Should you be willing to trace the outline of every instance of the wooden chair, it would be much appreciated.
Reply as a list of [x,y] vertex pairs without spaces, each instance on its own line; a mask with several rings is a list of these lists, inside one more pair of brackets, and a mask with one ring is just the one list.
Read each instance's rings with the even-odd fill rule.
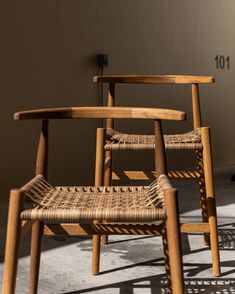
[[[94,76],[93,81],[97,83],[108,83],[108,107],[116,105],[115,89],[117,84],[173,84],[190,85],[192,93],[191,97],[192,101],[193,125],[193,130],[187,133],[182,134],[164,135],[165,148],[169,150],[193,150],[196,154],[196,170],[181,170],[173,171],[169,170],[168,177],[175,179],[194,179],[199,182],[200,202],[202,213],[202,223],[189,223],[181,225],[181,232],[192,233],[204,233],[205,244],[211,247],[213,270],[213,276],[221,276],[220,264],[217,223],[215,195],[213,177],[213,172],[211,148],[210,128],[202,126],[199,93],[199,84],[209,84],[214,83],[214,78],[210,76],[163,75],[146,76],[136,75],[122,75],[118,76]],[[153,178],[155,173],[150,171],[128,171],[122,170],[116,171],[112,170],[112,152],[118,150],[130,150],[134,151],[153,150],[155,146],[154,141],[154,136],[146,135],[124,134],[114,130],[114,119],[107,119],[106,124],[108,139],[105,146],[105,160],[106,168],[104,174],[104,185],[110,185],[113,179],[117,180],[121,179],[138,180],[144,180]],[[102,238],[103,244],[107,244],[107,235]]]
[[[15,289],[17,270],[17,263],[20,240],[26,232],[32,229],[30,263],[30,277],[29,294],[37,293],[38,280],[40,261],[41,242],[42,236],[67,235],[77,236],[84,235],[93,235],[98,244],[101,235],[110,234],[145,235],[163,235],[169,258],[170,286],[173,294],[179,294],[184,292],[179,226],[179,218],[177,204],[177,192],[170,184],[166,175],[166,166],[164,145],[161,124],[161,120],[185,120],[185,113],[180,111],[164,109],[143,108],[107,107],[76,107],[72,108],[60,108],[26,111],[15,113],[14,120],[35,119],[42,119],[42,125],[39,142],[36,163],[36,176],[19,189],[13,189],[10,193],[5,259],[2,294],[13,294]],[[149,119],[154,120],[156,145],[155,152],[157,179],[150,186],[116,187],[103,187],[103,163],[104,145],[106,141],[106,132],[104,128],[99,128],[97,132],[95,176],[95,187],[65,187],[52,185],[46,180],[48,149],[48,127],[50,119],[77,119],[79,118],[96,118],[115,119],[119,118],[140,119]],[[94,246],[93,255],[93,271],[96,272],[99,264],[99,253]],[[24,205],[28,198],[33,203],[29,208],[29,201]]]

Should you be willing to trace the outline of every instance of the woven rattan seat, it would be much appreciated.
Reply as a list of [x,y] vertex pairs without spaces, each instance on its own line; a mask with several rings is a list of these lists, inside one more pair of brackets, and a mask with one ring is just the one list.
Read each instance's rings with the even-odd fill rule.
[[24,210],[21,214],[21,219],[26,220],[60,220],[67,221],[90,220],[134,220],[151,220],[155,219],[159,220],[165,218],[164,200],[162,187],[166,181],[166,176],[161,176],[149,186],[113,187],[55,187],[50,185],[40,174],[23,187],[25,191],[25,195],[31,199],[36,206],[32,209]]
[[[155,147],[155,139],[154,135],[141,135],[133,134],[121,133],[111,128],[107,128],[107,132],[109,143],[105,145],[105,150],[140,150],[144,149],[153,150]],[[195,149],[199,150],[202,149],[201,138],[201,133],[199,128],[183,134],[164,135],[165,149]]]

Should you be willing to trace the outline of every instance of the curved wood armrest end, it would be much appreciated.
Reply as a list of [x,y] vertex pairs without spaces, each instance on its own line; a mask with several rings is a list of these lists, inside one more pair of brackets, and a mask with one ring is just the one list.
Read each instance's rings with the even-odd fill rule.
[[43,109],[29,110],[17,112],[14,115],[14,120],[34,119],[44,119],[46,120],[51,119],[55,119],[72,118],[72,107],[68,107],[64,108],[55,108]]

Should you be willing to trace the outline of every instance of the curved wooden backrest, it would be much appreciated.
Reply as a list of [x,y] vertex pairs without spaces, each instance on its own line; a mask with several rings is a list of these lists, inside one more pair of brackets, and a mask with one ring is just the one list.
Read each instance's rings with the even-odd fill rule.
[[182,75],[110,75],[108,76],[97,76],[93,77],[93,81],[95,82],[112,83],[130,83],[151,84],[194,84],[213,83],[215,82],[215,78],[211,76],[204,76]]
[[52,119],[64,119],[87,118],[122,118],[145,119],[182,120],[185,120],[186,116],[184,112],[176,110],[155,108],[143,108],[121,107],[67,107],[63,108],[57,108],[41,109],[18,112],[14,114],[14,120],[33,119],[41,119],[45,120]]

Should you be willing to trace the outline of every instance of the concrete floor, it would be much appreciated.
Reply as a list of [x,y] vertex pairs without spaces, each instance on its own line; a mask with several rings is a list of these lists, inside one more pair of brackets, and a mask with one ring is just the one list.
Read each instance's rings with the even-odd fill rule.
[[[41,262],[39,288],[39,294],[69,294],[88,293],[111,294],[141,294],[166,293],[164,263],[162,250],[161,237],[147,237],[111,236],[109,245],[102,247],[101,262],[101,275],[95,277],[91,275],[91,238],[49,238],[43,240],[43,250]],[[186,289],[186,293],[235,293],[235,182],[230,181],[231,174],[235,172],[235,167],[216,171],[215,181],[219,223],[219,236],[221,255],[222,276],[214,279],[212,275],[210,250],[203,245],[202,235],[182,235],[184,271]],[[197,185],[191,181],[185,182],[180,181],[173,184],[179,188],[181,214],[182,220],[191,220],[197,222],[200,218],[200,211],[198,206]],[[18,271],[17,288],[16,293],[20,294],[27,293],[29,262],[29,236],[23,242],[21,248]],[[1,208],[1,236],[5,236],[5,229],[7,201],[3,201]],[[0,249],[0,274],[2,277],[3,267],[4,238],[1,238]]]

